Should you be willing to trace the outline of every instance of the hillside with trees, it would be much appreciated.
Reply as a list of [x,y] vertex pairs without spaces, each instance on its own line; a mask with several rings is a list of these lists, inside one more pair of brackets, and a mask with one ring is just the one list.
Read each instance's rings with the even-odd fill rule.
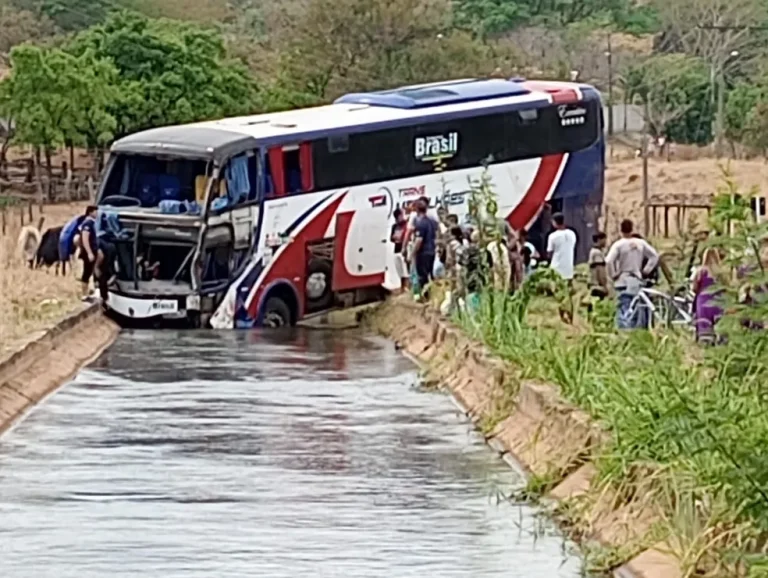
[[0,86],[0,117],[6,119],[0,163],[11,144],[30,146],[50,171],[50,155],[61,148],[87,148],[98,159],[112,139],[148,127],[321,103],[349,91],[477,75],[571,78],[575,76],[602,89],[606,102],[641,104],[650,133],[682,143],[705,144],[716,142],[721,152],[764,153],[768,147],[768,2],[764,0],[457,0],[286,0],[274,3],[255,0],[0,0],[0,56],[8,69]]

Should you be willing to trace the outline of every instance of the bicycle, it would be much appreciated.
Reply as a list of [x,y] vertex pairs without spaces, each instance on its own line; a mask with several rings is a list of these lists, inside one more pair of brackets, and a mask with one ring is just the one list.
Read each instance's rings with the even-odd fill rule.
[[[688,329],[693,328],[693,295],[689,290],[682,288],[670,294],[656,289],[647,282],[639,291],[630,304],[627,314],[628,319],[633,320],[633,326],[651,329],[660,327],[665,328],[680,327]],[[639,319],[641,323],[635,323]]]

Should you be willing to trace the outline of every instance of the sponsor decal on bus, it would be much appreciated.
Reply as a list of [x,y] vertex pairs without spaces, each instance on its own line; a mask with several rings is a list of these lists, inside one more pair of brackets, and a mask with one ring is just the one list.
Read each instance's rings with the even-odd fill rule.
[[426,194],[426,185],[420,185],[418,186],[412,186],[399,189],[399,197],[401,198],[420,197]]
[[458,132],[452,132],[445,135],[437,135],[420,137],[416,137],[414,143],[414,155],[417,160],[424,161],[434,161],[455,156],[458,152],[459,148],[459,136]]

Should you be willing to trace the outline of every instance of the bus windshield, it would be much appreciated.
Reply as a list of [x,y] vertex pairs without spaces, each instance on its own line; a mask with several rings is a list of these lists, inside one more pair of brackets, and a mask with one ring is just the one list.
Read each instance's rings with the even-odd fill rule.
[[130,155],[120,154],[112,159],[99,200],[99,205],[151,208],[155,208],[165,201],[165,205],[201,203],[205,193],[205,188],[209,174],[209,166],[205,161],[199,160],[166,158],[141,155]]

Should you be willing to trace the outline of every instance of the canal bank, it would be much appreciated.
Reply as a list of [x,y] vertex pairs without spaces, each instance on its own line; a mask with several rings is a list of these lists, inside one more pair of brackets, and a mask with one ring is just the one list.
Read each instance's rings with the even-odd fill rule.
[[11,426],[31,408],[76,374],[80,368],[97,358],[117,337],[119,329],[114,323],[102,315],[100,305],[94,304],[79,308],[48,329],[31,336],[26,343],[0,360],[0,434]]
[[[428,306],[416,304],[407,297],[392,299],[366,314],[365,322],[378,332],[396,341],[399,346],[422,365],[426,383],[446,388],[485,437],[488,444],[502,455],[510,457],[528,475],[529,487],[550,487],[543,500],[560,524],[597,556],[605,559],[604,565],[615,568],[614,575],[620,578],[678,578],[684,575],[680,563],[667,543],[654,541],[654,527],[664,515],[644,495],[624,496],[621,489],[598,484],[593,463],[608,436],[583,412],[564,401],[555,386],[527,381],[516,368],[504,363],[481,345],[468,338]],[[512,399],[501,390],[512,382],[516,385],[516,395]]]

